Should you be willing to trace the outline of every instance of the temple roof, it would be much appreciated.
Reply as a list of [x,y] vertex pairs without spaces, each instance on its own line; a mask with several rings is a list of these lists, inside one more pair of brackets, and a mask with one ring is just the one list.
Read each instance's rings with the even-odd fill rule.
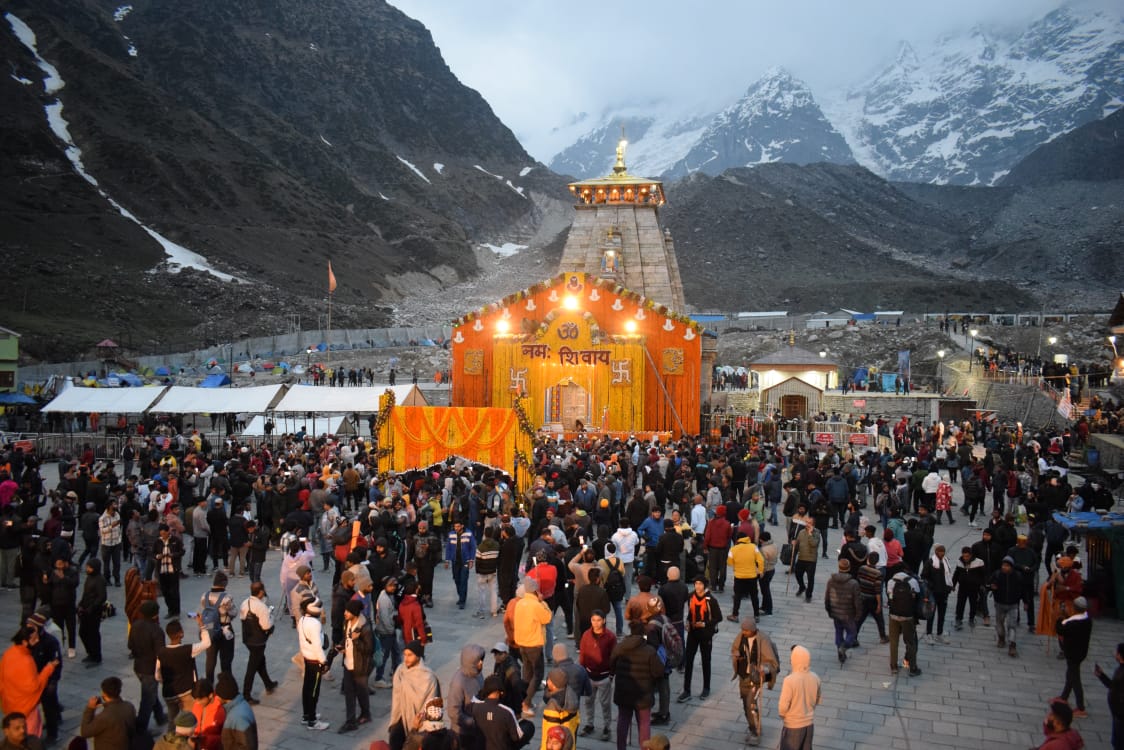
[[749,367],[761,369],[758,366],[794,365],[834,367],[839,363],[827,357],[821,357],[817,354],[801,348],[790,345],[786,345],[775,351],[751,362]]
[[[630,203],[663,205],[666,201],[660,180],[628,174],[623,156],[627,142],[622,138],[616,149],[616,160],[611,174],[601,177],[577,181],[569,184],[569,190],[585,204],[604,203]],[[635,192],[627,196],[620,193],[621,188],[635,187]],[[617,188],[617,194],[611,198],[607,192]]]

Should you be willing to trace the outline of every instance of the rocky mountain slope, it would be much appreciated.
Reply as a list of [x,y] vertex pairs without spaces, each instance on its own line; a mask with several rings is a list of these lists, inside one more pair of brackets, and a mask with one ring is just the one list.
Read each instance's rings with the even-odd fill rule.
[[999,183],[1006,186],[1033,185],[1045,185],[1074,180],[1099,182],[1124,179],[1124,108],[1101,120],[1090,123],[1072,131],[1039,148],[1018,164]]
[[[108,335],[131,339],[135,345],[198,345],[207,340],[283,329],[289,315],[322,316],[330,257],[339,283],[333,312],[340,324],[389,321],[393,305],[404,296],[436,292],[451,281],[478,273],[473,244],[529,238],[565,189],[560,179],[534,163],[478,93],[461,85],[442,59],[426,29],[381,0],[344,0],[315,8],[293,0],[200,0],[182,5],[140,0],[127,7],[103,0],[11,0],[0,28],[0,49],[13,74],[0,80],[4,109],[0,126],[0,255],[12,278],[25,280],[26,295],[6,295],[0,305],[6,325],[27,334],[23,345],[39,356],[57,356]],[[195,270],[164,274],[165,251],[139,223],[200,255],[205,265],[248,282],[236,285]],[[44,65],[58,69],[54,84]]]
[[751,87],[739,101],[717,115],[688,153],[663,175],[668,178],[678,178],[698,171],[716,176],[726,169],[780,161],[797,164],[807,164],[820,162],[853,163],[851,151],[842,137],[825,118],[807,86],[783,69],[777,68],[769,71]]
[[[1124,12],[1111,6],[1075,3],[1051,12],[1017,33],[977,27],[964,33],[947,35],[917,49],[906,42],[878,73],[836,93],[807,91],[801,83],[766,74],[746,95],[721,113],[698,116],[690,123],[705,122],[705,128],[671,126],[686,121],[673,101],[606,113],[588,133],[551,160],[552,170],[584,178],[605,174],[612,162],[612,149],[621,120],[639,125],[628,136],[635,152],[660,156],[636,161],[637,173],[677,178],[696,168],[715,175],[726,167],[765,161],[858,163],[893,181],[991,185],[1037,147],[1075,128],[1108,115],[1124,104]],[[756,91],[776,88],[763,110],[750,106]],[[790,109],[779,103],[812,102]]]

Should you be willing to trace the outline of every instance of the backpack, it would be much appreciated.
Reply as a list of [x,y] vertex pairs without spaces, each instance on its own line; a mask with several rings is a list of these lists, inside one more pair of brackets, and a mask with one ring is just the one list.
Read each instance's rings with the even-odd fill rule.
[[915,615],[915,595],[909,583],[909,579],[902,579],[894,578],[890,593],[889,610],[891,615],[899,617],[910,617]]
[[204,606],[201,612],[203,627],[209,630],[212,639],[216,642],[222,635],[223,626],[219,609],[222,602],[230,596],[225,592],[221,592],[216,600],[213,596],[214,592],[209,592],[206,596],[204,602]]
[[661,646],[664,651],[664,664],[669,669],[677,669],[683,662],[685,650],[683,640],[674,625],[665,617],[661,627]]
[[605,589],[611,602],[618,602],[624,599],[626,587],[619,560],[609,567],[609,572],[606,578]]

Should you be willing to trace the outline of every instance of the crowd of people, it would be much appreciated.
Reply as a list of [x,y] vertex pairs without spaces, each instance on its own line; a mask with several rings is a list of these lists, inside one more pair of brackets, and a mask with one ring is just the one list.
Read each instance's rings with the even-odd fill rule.
[[[594,735],[619,747],[667,743],[651,730],[670,722],[675,681],[678,704],[705,702],[711,696],[715,634],[723,620],[736,624],[729,660],[743,700],[747,744],[762,740],[761,696],[788,668],[775,709],[783,724],[780,748],[810,748],[822,687],[806,647],[795,645],[784,660],[761,623],[784,604],[772,589],[777,570],[790,574],[804,603],[816,598],[817,565],[839,547],[821,597],[833,626],[840,666],[857,647],[863,624],[873,619],[881,645],[889,643],[889,672],[919,676],[920,623],[927,648],[944,645],[948,606],[955,594],[952,628],[989,624],[993,605],[997,645],[1016,659],[1019,625],[1057,635],[1067,665],[1064,689],[1050,709],[1047,734],[1076,736],[1072,721],[1087,715],[1080,669],[1090,646],[1089,598],[1107,595],[1107,570],[1080,572],[1081,556],[1050,512],[1114,502],[1093,483],[1070,489],[1062,452],[1050,454],[1054,436],[968,423],[921,427],[902,420],[893,451],[854,453],[847,447],[818,449],[741,434],[714,444],[689,439],[666,445],[630,440],[539,441],[525,492],[504,473],[455,459],[420,471],[378,474],[370,444],[297,433],[254,448],[232,439],[213,449],[196,436],[177,443],[153,441],[115,461],[61,460],[57,485],[49,489],[36,458],[8,450],[0,480],[0,585],[20,591],[23,625],[0,661],[0,690],[5,736],[12,747],[34,747],[19,735],[57,740],[61,717],[58,690],[62,668],[81,640],[89,668],[102,663],[101,630],[110,612],[108,589],[123,586],[129,649],[141,697],[135,708],[122,698],[121,680],[108,677],[83,711],[81,734],[109,747],[149,746],[154,719],[158,748],[257,748],[255,685],[270,694],[279,686],[267,670],[266,650],[288,629],[301,671],[301,723],[311,731],[328,730],[319,701],[324,681],[339,681],[344,719],[336,731],[385,730],[390,750],[425,747],[509,750],[539,741],[570,749],[577,738]],[[458,608],[479,619],[502,618],[505,638],[491,645],[465,644],[456,677],[443,687],[424,659],[433,635],[427,617],[442,570],[447,572]],[[981,536],[952,557],[934,539],[935,527],[963,515]],[[1107,676],[1117,741],[1124,742],[1123,667]],[[209,578],[209,588],[192,612],[181,605],[180,582],[192,576]],[[392,690],[388,724],[374,728],[370,696],[383,688]],[[249,581],[250,595],[238,603],[227,590],[231,577]],[[264,563],[280,558],[277,583],[263,581]],[[241,680],[233,672],[238,639],[247,655]],[[964,502],[952,513],[952,484],[962,485]]]

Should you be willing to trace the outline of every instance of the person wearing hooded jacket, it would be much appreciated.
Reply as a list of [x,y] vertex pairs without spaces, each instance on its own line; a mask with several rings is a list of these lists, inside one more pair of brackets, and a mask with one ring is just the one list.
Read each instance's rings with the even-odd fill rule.
[[[353,598],[345,607],[345,630],[342,644],[335,647],[343,654],[344,670],[342,685],[345,701],[346,720],[339,730],[340,734],[357,729],[360,725],[371,722],[370,699],[367,683],[372,666],[374,649],[374,638],[370,624],[363,615],[363,603]],[[358,717],[356,713],[357,704],[359,712]]]
[[102,560],[90,557],[85,566],[86,577],[84,581],[82,595],[77,606],[78,622],[78,632],[87,655],[83,660],[90,668],[101,663],[102,659],[100,625],[107,598],[107,582],[102,573]]
[[640,745],[650,737],[653,694],[657,684],[664,674],[664,666],[656,651],[645,638],[645,624],[640,621],[629,621],[630,634],[621,640],[614,649],[610,658],[610,668],[615,678],[613,700],[618,709],[616,742],[618,750],[625,750],[628,745],[630,726],[635,715]]
[[460,668],[454,673],[445,698],[446,712],[452,729],[458,736],[460,750],[476,750],[478,734],[471,706],[483,687],[483,677],[482,673],[485,648],[476,644],[468,644],[460,650]]
[[565,669],[561,667],[556,667],[548,674],[544,696],[544,707],[542,715],[542,741],[541,750],[546,750],[548,732],[555,727],[565,727],[572,735],[576,732],[580,722],[579,709],[579,698]]
[[791,673],[784,678],[780,697],[777,706],[778,715],[783,719],[783,726],[778,750],[810,750],[812,746],[815,708],[821,701],[821,682],[819,677],[810,670],[811,657],[809,652],[804,646],[794,645],[790,653]]
[[754,617],[760,617],[760,608],[758,580],[764,573],[764,559],[759,549],[747,535],[736,540],[729,553],[727,563],[734,568],[733,611],[727,618],[730,622],[738,622],[741,602],[743,598],[749,598],[752,605]]

